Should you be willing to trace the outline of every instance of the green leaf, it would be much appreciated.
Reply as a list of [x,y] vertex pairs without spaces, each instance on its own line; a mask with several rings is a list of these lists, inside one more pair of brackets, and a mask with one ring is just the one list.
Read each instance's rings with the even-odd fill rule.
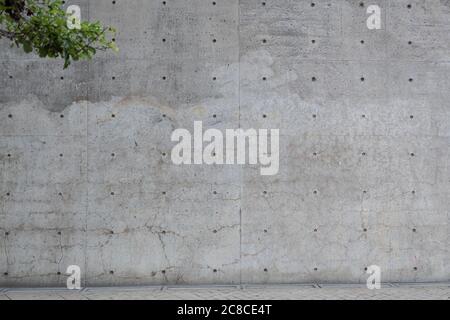
[[23,42],[23,48],[26,53],[29,53],[33,51],[32,45],[31,42],[27,41],[25,42]]

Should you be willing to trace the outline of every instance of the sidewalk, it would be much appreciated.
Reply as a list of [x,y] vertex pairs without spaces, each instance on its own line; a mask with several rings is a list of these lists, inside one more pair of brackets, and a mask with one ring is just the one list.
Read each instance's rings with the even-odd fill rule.
[[300,300],[327,300],[331,299],[342,300],[362,299],[381,300],[391,299],[396,300],[401,299],[414,300],[418,299],[431,300],[450,300],[450,283],[432,283],[428,284],[384,284],[380,290],[370,290],[362,285],[322,285],[318,284],[310,285],[244,286],[220,286],[186,287],[167,286],[116,288],[85,288],[79,291],[75,291],[64,289],[10,289],[0,288],[0,300],[109,300],[113,299],[126,300],[212,300],[216,299],[225,300],[257,300],[261,299]]

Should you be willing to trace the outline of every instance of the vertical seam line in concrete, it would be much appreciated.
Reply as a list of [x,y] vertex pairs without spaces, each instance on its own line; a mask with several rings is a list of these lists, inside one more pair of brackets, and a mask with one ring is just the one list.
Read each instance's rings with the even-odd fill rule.
[[[237,28],[238,34],[238,125],[241,129],[241,67],[241,36],[240,32],[241,18],[241,2],[242,1],[238,0],[238,18],[237,22],[238,24]],[[239,283],[242,287],[242,205],[243,183],[243,170],[241,166],[240,170],[241,174],[241,180],[239,210]]]
[[240,48],[241,44],[240,25],[241,24],[240,17],[240,8],[241,4],[240,0],[238,0],[238,19],[237,23],[238,23],[237,29],[238,33],[238,125],[240,129],[241,127],[241,73],[240,69],[241,59],[241,55]]
[[340,1],[339,4],[340,23],[340,28],[341,44],[344,40],[344,36],[343,19],[343,1]]
[[[388,12],[390,5],[388,1],[386,0],[385,0],[384,5],[385,5],[384,16],[384,33],[385,37],[387,36],[388,32]],[[388,41],[384,41],[385,47],[384,59],[387,60],[388,56]]]
[[[87,84],[86,89],[86,134],[85,142],[86,146],[86,173],[85,171],[86,179],[86,192],[85,199],[86,203],[85,205],[84,238],[84,272],[82,272],[83,277],[84,287],[87,287],[88,283],[87,282],[87,252],[88,230],[87,225],[89,209],[89,148],[89,104],[90,98],[89,100],[90,95],[89,84]],[[90,22],[90,3],[88,0],[87,5],[87,13],[88,19]],[[90,63],[88,60],[87,65],[87,76],[88,74],[87,80],[89,80],[90,70]]]

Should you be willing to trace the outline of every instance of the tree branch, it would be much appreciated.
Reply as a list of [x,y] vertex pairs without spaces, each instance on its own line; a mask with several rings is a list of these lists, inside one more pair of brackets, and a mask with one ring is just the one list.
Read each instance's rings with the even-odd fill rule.
[[0,38],[3,37],[5,37],[11,40],[13,40],[16,36],[17,34],[13,32],[8,31],[0,29]]

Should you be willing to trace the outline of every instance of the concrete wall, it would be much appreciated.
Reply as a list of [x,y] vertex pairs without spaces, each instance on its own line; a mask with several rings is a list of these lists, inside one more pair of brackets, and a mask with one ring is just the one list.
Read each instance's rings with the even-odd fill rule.
[[[450,0],[376,0],[372,1],[338,0],[166,0],[74,0],[69,3],[81,5],[83,17],[116,26],[120,54],[100,53],[93,61],[76,63],[64,71],[61,61],[43,60],[1,44],[0,57],[0,286],[65,286],[67,265],[81,266],[84,285],[286,283],[327,282],[366,282],[365,266],[375,264],[381,266],[383,281],[450,281],[449,246],[450,178]],[[280,128],[280,173],[274,177],[261,176],[257,166],[174,166],[170,159],[172,131],[177,128],[192,129],[194,120],[202,120],[205,128]],[[378,4],[382,10],[382,30],[369,30],[366,26],[368,4]]]

